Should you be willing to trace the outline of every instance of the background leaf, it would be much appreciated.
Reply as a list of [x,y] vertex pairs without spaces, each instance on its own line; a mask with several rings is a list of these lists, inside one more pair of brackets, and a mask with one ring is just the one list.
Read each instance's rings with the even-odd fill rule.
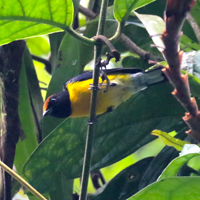
[[19,97],[19,109],[18,107],[20,119],[23,131],[24,131],[25,135],[25,136],[20,139],[17,144],[14,163],[18,173],[21,174],[22,168],[25,162],[31,154],[36,147],[38,146],[37,135],[37,128],[34,119],[34,117],[30,100],[30,96],[29,92],[28,83],[25,65],[24,61],[23,60],[21,71],[19,83],[20,84]]
[[114,13],[115,19],[119,21],[120,22],[125,21],[130,13],[133,9],[135,10],[148,4],[156,0],[127,0],[122,1],[118,0],[115,0],[114,5]]
[[[150,36],[152,36],[152,40],[153,40],[155,45],[157,46],[158,50],[162,52],[164,47],[164,45],[160,37],[160,36],[163,32],[165,28],[165,24],[162,18],[158,17],[159,16],[149,15],[139,14],[135,12],[134,12],[136,15],[141,21],[144,25]],[[159,48],[160,47],[162,48]]]
[[[130,99],[124,103],[111,113],[104,116],[100,117],[94,141],[93,150],[92,170],[101,168],[111,164],[123,158],[132,153],[153,139],[154,137],[148,134],[155,128],[161,129],[166,131],[179,122],[184,111],[177,102],[171,95],[171,86],[167,84],[161,84],[150,88],[135,95]],[[53,181],[54,173],[59,172],[57,171],[63,172],[68,179],[74,178],[80,176],[82,166],[85,141],[87,118],[69,118],[59,126],[41,143],[39,147],[34,153],[26,164],[24,170],[25,177],[31,182],[31,184],[42,191],[51,190],[55,187]],[[164,86],[166,90],[162,90]],[[57,161],[59,157],[59,162]]]
[[[108,200],[112,199],[125,200],[137,192],[138,192],[138,186],[143,175],[151,161],[152,161],[153,157],[150,157],[143,159],[128,167],[122,171],[109,182],[101,188],[97,190],[95,194],[89,197],[89,200]],[[112,192],[115,191],[114,193]]]

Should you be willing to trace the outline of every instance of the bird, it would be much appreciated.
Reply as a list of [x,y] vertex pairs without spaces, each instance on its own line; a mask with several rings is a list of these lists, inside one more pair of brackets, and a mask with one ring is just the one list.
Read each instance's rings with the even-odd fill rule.
[[[101,70],[102,74],[99,78],[99,82],[97,96],[96,111],[96,115],[101,115],[105,113],[110,112],[133,95],[138,92],[145,89],[150,86],[166,81],[168,79],[162,71],[163,67],[160,66],[155,68],[144,71],[142,69],[132,68],[117,68]],[[43,116],[49,116],[57,118],[65,118],[82,117],[89,116],[90,110],[90,101],[93,81],[92,76],[92,71],[84,71],[83,73],[77,76],[72,78],[65,83],[63,91],[52,95],[48,97],[44,103],[43,108]]]

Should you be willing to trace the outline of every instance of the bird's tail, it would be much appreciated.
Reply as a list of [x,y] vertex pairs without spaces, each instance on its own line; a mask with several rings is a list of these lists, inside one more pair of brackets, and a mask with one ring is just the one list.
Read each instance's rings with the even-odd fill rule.
[[167,81],[167,77],[165,75],[162,71],[162,69],[165,67],[158,67],[147,71],[136,73],[131,75],[131,78],[135,91],[139,91],[144,89],[148,87],[149,86],[157,84],[161,82]]
[[144,78],[146,81],[146,83],[149,87],[149,85],[153,85],[161,82],[168,81],[168,80],[166,76],[163,72],[162,69],[165,67],[160,66],[155,68],[144,72],[144,74],[143,74],[145,78]]

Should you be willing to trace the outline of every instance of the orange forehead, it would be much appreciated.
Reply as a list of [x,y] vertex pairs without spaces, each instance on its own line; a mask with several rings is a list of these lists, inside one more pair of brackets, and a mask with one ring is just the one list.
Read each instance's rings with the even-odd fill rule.
[[47,110],[48,109],[50,97],[54,96],[52,95],[48,97],[44,103],[43,108],[43,112]]

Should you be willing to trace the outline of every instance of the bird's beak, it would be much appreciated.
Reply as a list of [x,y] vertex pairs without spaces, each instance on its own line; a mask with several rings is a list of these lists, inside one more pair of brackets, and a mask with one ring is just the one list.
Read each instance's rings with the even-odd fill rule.
[[47,116],[48,114],[49,116],[49,109],[45,111],[43,111],[43,117]]

